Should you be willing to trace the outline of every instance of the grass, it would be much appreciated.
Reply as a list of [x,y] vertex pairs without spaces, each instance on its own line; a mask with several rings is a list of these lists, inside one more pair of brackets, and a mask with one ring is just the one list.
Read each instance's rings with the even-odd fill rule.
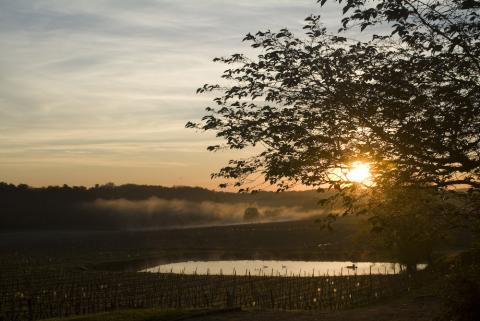
[[165,321],[176,320],[181,318],[195,315],[201,312],[201,310],[164,310],[156,308],[151,308],[149,309],[136,309],[122,310],[77,316],[73,316],[64,318],[57,318],[47,319],[43,321]]

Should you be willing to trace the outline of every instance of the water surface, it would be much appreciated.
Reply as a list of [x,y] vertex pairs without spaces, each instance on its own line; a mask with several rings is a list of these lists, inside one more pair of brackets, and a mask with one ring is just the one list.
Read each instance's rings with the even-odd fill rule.
[[[289,261],[267,260],[231,260],[227,261],[191,261],[166,264],[160,265],[142,270],[141,272],[166,273],[186,274],[217,275],[255,275],[260,276],[264,275],[285,276],[308,276],[341,275],[346,275],[387,274],[397,274],[402,270],[402,266],[398,263],[378,262],[361,262],[339,261]],[[416,267],[421,270],[427,266],[424,264],[420,264]]]

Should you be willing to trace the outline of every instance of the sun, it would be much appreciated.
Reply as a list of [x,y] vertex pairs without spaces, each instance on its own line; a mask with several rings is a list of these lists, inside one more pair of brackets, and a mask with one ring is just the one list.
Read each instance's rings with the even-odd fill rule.
[[350,181],[352,182],[363,183],[368,180],[371,176],[370,169],[370,165],[366,163],[360,162],[353,162],[349,170],[346,174],[346,178]]

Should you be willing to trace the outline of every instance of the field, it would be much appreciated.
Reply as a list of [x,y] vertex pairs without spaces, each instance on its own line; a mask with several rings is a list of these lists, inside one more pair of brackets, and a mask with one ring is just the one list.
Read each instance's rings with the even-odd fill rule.
[[2,256],[0,280],[0,320],[35,320],[126,309],[154,308],[171,309],[217,309],[239,307],[246,309],[275,310],[312,310],[331,311],[362,306],[412,290],[427,277],[423,273],[413,277],[406,274],[394,276],[377,275],[357,276],[287,277],[268,276],[260,277],[241,274],[234,276],[216,276],[137,273],[140,269],[160,263],[199,259],[279,259],[302,260],[388,260],[377,252],[374,256],[356,218],[340,222],[332,232],[311,221],[243,225],[174,230],[109,232],[105,231],[83,232],[4,233],[0,235],[0,247]]

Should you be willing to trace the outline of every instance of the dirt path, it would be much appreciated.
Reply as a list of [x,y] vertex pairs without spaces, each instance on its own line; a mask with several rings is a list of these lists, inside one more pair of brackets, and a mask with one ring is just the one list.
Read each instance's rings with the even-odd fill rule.
[[214,315],[205,316],[187,319],[191,321],[275,321],[356,321],[430,321],[437,315],[441,305],[438,300],[430,297],[418,297],[414,298],[405,298],[381,304],[349,310],[328,312],[310,311],[291,311],[287,312],[275,311],[246,311],[232,312]]

